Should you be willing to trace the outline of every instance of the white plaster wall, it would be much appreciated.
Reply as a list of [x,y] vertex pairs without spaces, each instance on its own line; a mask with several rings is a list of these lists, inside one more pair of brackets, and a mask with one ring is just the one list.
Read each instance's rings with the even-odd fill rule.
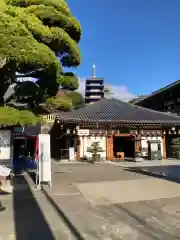
[[[148,148],[148,144],[147,141],[150,140],[160,140],[161,148],[161,154],[163,157],[163,148],[162,137],[160,136],[156,137],[141,137],[141,147],[144,148]],[[142,156],[146,156],[145,153],[144,155],[142,151]]]
[[0,130],[0,164],[1,164],[7,167],[12,168],[12,159],[11,142],[11,131],[7,130]]
[[100,144],[100,148],[101,146],[104,151],[105,152],[100,153],[103,160],[104,159],[106,158],[106,137],[104,136],[100,137],[102,136],[95,136],[97,137],[89,136],[90,137],[86,136],[84,137],[80,136],[81,145],[80,152],[80,157],[87,156],[87,157],[91,157],[92,154],[88,152],[87,153],[87,148],[94,142],[99,142]]
[[10,160],[11,158],[11,148],[10,144],[11,138],[11,131],[9,130],[0,130],[0,160]]

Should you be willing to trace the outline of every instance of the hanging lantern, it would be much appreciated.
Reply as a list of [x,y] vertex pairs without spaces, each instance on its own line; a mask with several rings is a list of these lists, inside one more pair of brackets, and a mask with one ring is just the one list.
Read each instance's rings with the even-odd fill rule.
[[169,129],[168,134],[171,134],[171,131]]
[[79,130],[79,126],[76,126],[76,130],[78,131]]
[[70,134],[70,129],[67,129],[66,133],[69,134]]
[[166,130],[165,131],[164,129],[163,134],[166,135]]
[[63,124],[61,124],[61,129],[63,129]]
[[73,133],[74,135],[76,132],[74,128]]

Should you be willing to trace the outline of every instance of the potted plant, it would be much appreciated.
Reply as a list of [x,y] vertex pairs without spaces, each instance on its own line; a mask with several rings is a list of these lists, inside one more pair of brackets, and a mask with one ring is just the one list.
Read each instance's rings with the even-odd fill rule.
[[95,162],[100,161],[100,154],[98,153],[104,152],[104,151],[100,145],[100,143],[98,142],[94,142],[87,148],[87,152],[92,153],[92,162]]

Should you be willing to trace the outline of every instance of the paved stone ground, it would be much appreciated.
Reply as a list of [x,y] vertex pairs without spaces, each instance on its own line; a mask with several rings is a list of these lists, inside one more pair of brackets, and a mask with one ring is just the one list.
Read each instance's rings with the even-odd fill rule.
[[[0,234],[3,240],[10,239],[26,240],[31,239],[47,239],[70,240],[79,239],[96,240],[94,239],[111,240],[115,240],[119,239],[126,240],[169,240],[180,239],[180,186],[176,183],[155,178],[131,171],[126,171],[122,168],[118,166],[106,164],[53,164],[53,188],[43,188],[41,192],[27,186],[26,180],[16,184],[21,184],[26,187],[17,187],[12,197],[8,196],[2,197],[4,205],[7,205],[7,211],[0,213]],[[139,195],[143,195],[146,187],[147,190],[149,185],[157,187],[154,193],[152,188],[146,200],[140,201],[138,197],[134,202],[132,201],[123,202],[121,198],[122,194],[127,198],[127,193],[131,187],[137,190]],[[91,202],[84,194],[89,188],[92,191],[97,201]],[[152,195],[158,192],[158,188],[163,194],[162,187],[166,193],[165,199],[160,196],[155,200],[152,200]],[[111,196],[113,192],[116,201],[112,201]],[[107,202],[100,201],[105,195]],[[177,196],[173,197],[173,192],[177,192]],[[98,188],[102,183],[105,187]],[[82,185],[85,189],[80,189]],[[98,194],[97,188],[100,189]],[[94,188],[94,193],[91,188]],[[119,194],[120,190],[123,193]]]
[[86,163],[78,164],[62,164],[54,163],[52,167],[53,175],[53,182],[56,183],[70,183],[70,184],[74,183],[99,182],[113,181],[120,180],[124,180],[138,178],[145,178],[147,177],[135,172],[131,172],[123,171],[121,167],[117,167],[116,165],[112,165],[105,163],[90,164]]
[[106,161],[106,162],[111,164],[113,165],[117,165],[123,167],[151,167],[162,166],[166,167],[171,166],[180,165],[180,160],[178,159],[165,159],[163,160],[145,160],[140,162],[130,161]]
[[112,182],[90,183],[85,183],[77,184],[78,188],[84,197],[88,202],[94,206],[106,204],[108,205],[111,204],[142,201],[160,199],[165,198],[180,197],[180,188],[179,184],[161,179],[153,178],[145,179],[139,179],[123,180]]
[[172,181],[180,183],[180,160],[172,159],[166,159],[168,160],[164,160],[160,161],[159,160],[155,161],[151,161],[135,162],[109,162],[109,164],[115,165],[127,170],[132,171],[146,175],[158,177],[168,179]]

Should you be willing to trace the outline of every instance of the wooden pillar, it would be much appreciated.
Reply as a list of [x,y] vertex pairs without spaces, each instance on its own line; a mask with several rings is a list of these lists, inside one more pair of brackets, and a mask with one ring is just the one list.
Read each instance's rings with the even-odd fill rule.
[[162,140],[163,152],[162,159],[166,159],[166,138],[165,140],[166,136],[164,135],[162,136]]
[[109,160],[113,160],[114,159],[113,146],[113,135],[109,135],[111,136],[107,136],[107,159]]
[[77,136],[77,151],[76,160],[79,161],[80,159],[80,151],[81,145],[81,141],[79,136]]
[[141,140],[137,139],[135,139],[135,152],[138,153],[140,152],[141,144]]

